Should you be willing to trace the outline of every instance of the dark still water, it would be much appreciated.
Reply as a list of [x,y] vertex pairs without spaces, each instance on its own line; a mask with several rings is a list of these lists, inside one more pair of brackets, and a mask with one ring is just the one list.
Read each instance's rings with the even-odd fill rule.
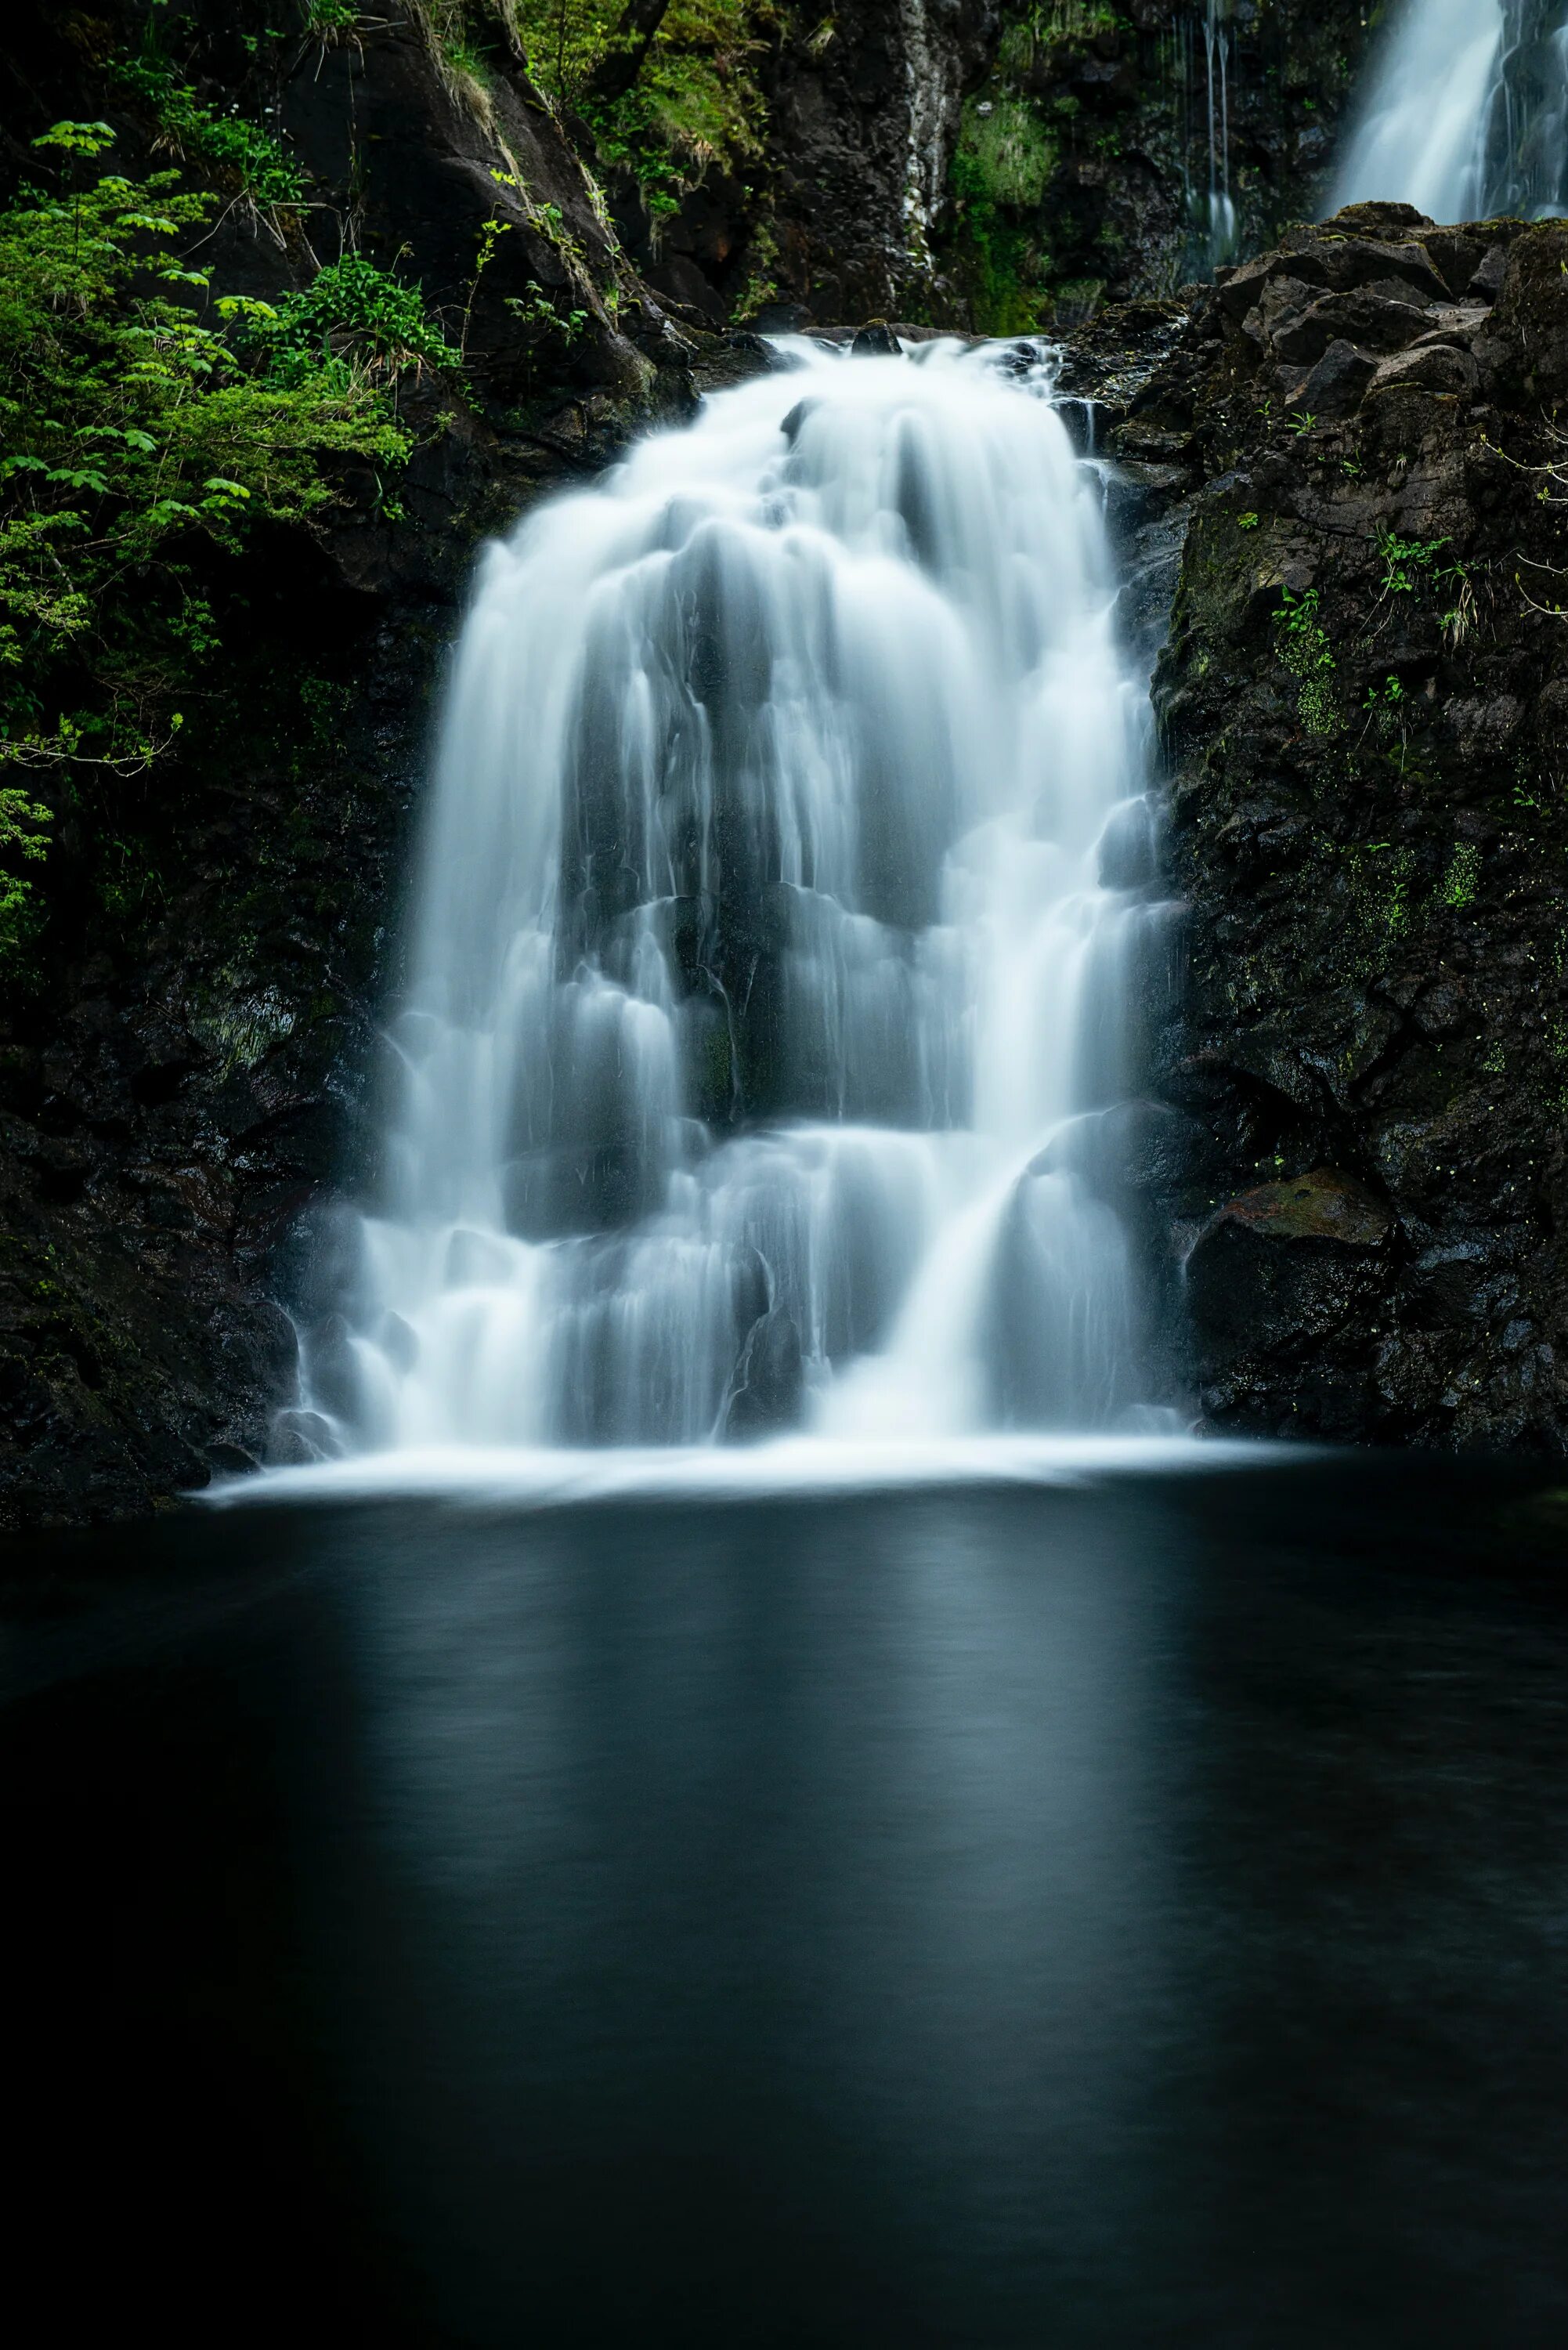
[[11,2301],[48,2293],[47,2340],[111,2339],[134,2317],[167,2344],[289,2343],[1008,2345],[1560,2345],[1568,2335],[1568,1516],[1524,1472],[1358,1460],[1060,1490],[467,1513],[431,1503],[240,1512],[57,1552],[6,1638],[15,1694],[0,1715],[6,1825],[7,2137],[26,2173],[7,2194]]

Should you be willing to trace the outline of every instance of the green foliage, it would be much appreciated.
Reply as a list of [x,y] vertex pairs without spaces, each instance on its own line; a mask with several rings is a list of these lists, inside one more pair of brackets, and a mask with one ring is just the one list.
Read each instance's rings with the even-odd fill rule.
[[532,286],[524,296],[505,296],[505,306],[525,328],[556,339],[567,348],[576,342],[589,322],[589,314],[581,307],[562,311],[542,289]]
[[1384,526],[1376,535],[1377,554],[1385,565],[1380,594],[1383,598],[1394,594],[1412,595],[1425,592],[1449,581],[1463,582],[1466,577],[1465,567],[1457,563],[1440,565],[1438,557],[1451,542],[1446,537],[1428,542],[1406,540]]
[[[333,468],[348,456],[395,470],[410,451],[378,375],[408,362],[408,347],[363,303],[345,330],[324,324],[344,296],[343,265],[318,303],[312,289],[284,308],[213,296],[205,275],[184,265],[179,242],[206,225],[214,200],[182,190],[172,170],[136,182],[113,174],[60,196],[30,190],[0,216],[0,764],[55,778],[55,795],[75,793],[93,773],[124,777],[145,771],[170,745],[182,723],[178,703],[219,647],[213,581],[255,523],[306,524],[335,500]],[[26,866],[39,858],[49,819],[44,800],[8,785],[0,827],[0,953],[25,934]],[[37,143],[81,161],[107,143],[102,126],[59,124]]]
[[711,165],[741,170],[762,151],[765,106],[756,72],[763,35],[778,18],[777,0],[671,0],[629,90],[608,99],[596,92],[596,78],[618,47],[624,0],[516,0],[515,13],[533,73],[553,100],[586,116],[606,161],[633,172],[654,214],[675,211],[682,194]]
[[1238,515],[1237,519],[1237,528],[1243,532],[1250,532],[1259,527],[1260,516],[1254,510]]
[[999,65],[1005,72],[1017,73],[1030,71],[1042,53],[1059,43],[1085,41],[1098,35],[1125,29],[1116,11],[1101,0],[1028,0],[1005,30],[999,53]]
[[15,869],[19,862],[41,860],[47,853],[51,811],[16,786],[0,786],[0,952],[9,941],[21,936],[29,914],[30,882]]
[[174,66],[159,55],[116,62],[110,72],[123,88],[144,105],[158,125],[158,144],[182,160],[201,162],[237,182],[242,194],[260,209],[293,207],[304,200],[306,191],[299,168],[271,132],[234,110],[221,114],[201,102],[193,87],[182,81]]
[[1342,726],[1332,681],[1336,665],[1330,640],[1319,617],[1319,593],[1312,588],[1298,595],[1284,587],[1276,618],[1276,641],[1282,665],[1298,681],[1298,710],[1303,726],[1309,733],[1326,737],[1339,731]]
[[1367,713],[1367,725],[1376,728],[1378,740],[1390,744],[1397,734],[1401,745],[1401,774],[1404,769],[1404,756],[1407,737],[1409,696],[1397,675],[1388,672],[1381,685],[1375,681],[1369,688],[1362,706]]
[[959,249],[963,258],[976,330],[1001,336],[1031,332],[1044,325],[1048,306],[1043,282],[1049,269],[1050,251],[1037,228],[1029,228],[1007,215],[990,194],[973,157],[959,147],[950,174],[960,224]]
[[348,254],[320,270],[306,289],[291,296],[275,310],[262,304],[233,304],[267,355],[269,380],[290,385],[327,378],[349,386],[359,374],[384,380],[400,372],[455,369],[462,359],[426,312],[421,293],[358,254]]

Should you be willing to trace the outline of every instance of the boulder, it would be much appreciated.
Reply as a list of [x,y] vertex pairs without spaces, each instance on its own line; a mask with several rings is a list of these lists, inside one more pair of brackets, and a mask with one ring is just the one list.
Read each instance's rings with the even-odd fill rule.
[[1387,1208],[1355,1180],[1334,1169],[1319,1168],[1290,1180],[1261,1186],[1225,1203],[1199,1234],[1186,1261],[1185,1293],[1206,1375],[1243,1357],[1298,1347],[1331,1330],[1385,1284],[1385,1262],[1395,1222]]
[[1343,338],[1334,340],[1287,403],[1290,408],[1324,417],[1340,418],[1353,413],[1377,372],[1377,361]]

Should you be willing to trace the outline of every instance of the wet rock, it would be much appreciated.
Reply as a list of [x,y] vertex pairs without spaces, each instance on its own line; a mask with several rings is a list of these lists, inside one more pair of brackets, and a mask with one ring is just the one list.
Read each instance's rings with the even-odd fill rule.
[[256,1455],[243,1446],[219,1440],[208,1444],[204,1449],[205,1458],[214,1473],[224,1475],[241,1475],[254,1473],[259,1471],[261,1464]]
[[1353,1250],[1382,1247],[1393,1228],[1393,1218],[1387,1207],[1354,1180],[1332,1169],[1318,1169],[1287,1180],[1262,1185],[1228,1202],[1215,1220],[1215,1227],[1231,1223],[1268,1242],[1282,1244],[1324,1242]]
[[738,1361],[724,1417],[723,1434],[728,1440],[751,1440],[784,1430],[798,1421],[804,1392],[804,1364],[800,1334],[792,1315],[776,1306],[760,1315],[748,1333]]
[[896,334],[885,322],[876,321],[862,327],[855,333],[851,347],[854,355],[863,357],[900,357],[900,347]]
[[1206,1374],[1244,1357],[1256,1357],[1299,1349],[1343,1322],[1385,1286],[1386,1271],[1379,1260],[1393,1226],[1387,1210],[1349,1179],[1331,1170],[1318,1170],[1292,1181],[1262,1186],[1229,1202],[1199,1235],[1186,1263],[1186,1297]]
[[270,1431],[265,1451],[266,1464],[276,1467],[308,1466],[338,1457],[341,1448],[331,1423],[318,1412],[293,1406],[278,1412]]
[[1370,398],[1398,389],[1411,389],[1466,399],[1474,395],[1480,376],[1476,361],[1467,352],[1439,344],[1428,344],[1420,348],[1406,351],[1379,365],[1367,390]]
[[1332,341],[1297,390],[1290,398],[1292,408],[1333,419],[1352,414],[1378,371],[1376,360],[1345,339]]
[[[1297,233],[1219,291],[1212,339],[1166,366],[1197,421],[1190,463],[1208,486],[1191,502],[1173,619],[1156,688],[1172,777],[1166,855],[1187,910],[1183,1002],[1155,1045],[1159,1091],[1203,1129],[1150,1194],[1182,1259],[1191,1377],[1215,1426],[1437,1443],[1568,1444],[1568,1149],[1560,1139],[1568,1084],[1568,808],[1557,783],[1568,691],[1568,638],[1552,611],[1563,554],[1543,490],[1561,451],[1541,387],[1568,380],[1568,228],[1552,222],[1438,229],[1380,206]],[[1337,336],[1314,366],[1346,369],[1343,392],[1270,348],[1265,313],[1298,352],[1308,317],[1382,321],[1376,348]],[[1280,1165],[1311,1171],[1281,1186]]]
[[1322,358],[1332,342],[1342,339],[1367,351],[1384,353],[1403,349],[1429,325],[1428,312],[1409,302],[1366,287],[1320,297],[1274,332],[1270,338],[1277,358],[1312,365]]
[[340,1313],[327,1315],[310,1334],[305,1349],[310,1390],[327,1413],[351,1424],[358,1419],[360,1383],[358,1362],[348,1322]]

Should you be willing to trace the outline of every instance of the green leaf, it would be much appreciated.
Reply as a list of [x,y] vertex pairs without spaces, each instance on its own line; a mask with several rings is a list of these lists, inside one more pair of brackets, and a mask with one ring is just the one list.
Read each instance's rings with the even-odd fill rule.
[[57,148],[68,152],[89,156],[97,154],[115,142],[116,134],[109,125],[102,121],[88,122],[66,120],[57,123],[31,141],[35,147]]
[[77,488],[90,490],[100,495],[108,495],[109,492],[109,484],[100,474],[94,471],[70,468],[53,468],[47,471],[47,478],[51,482]]

